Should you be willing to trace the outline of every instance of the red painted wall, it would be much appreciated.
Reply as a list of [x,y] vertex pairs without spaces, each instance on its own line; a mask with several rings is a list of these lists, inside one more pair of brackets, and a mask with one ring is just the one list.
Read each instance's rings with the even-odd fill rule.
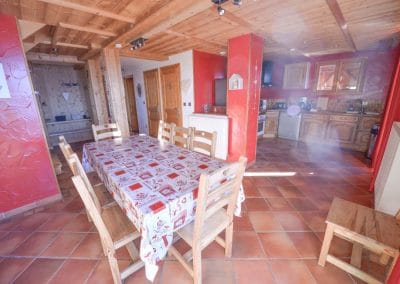
[[0,14],[0,62],[3,66],[11,96],[11,99],[0,99],[0,212],[5,212],[60,193],[50,159],[41,125],[41,122],[35,102],[33,90],[18,31],[15,17]]
[[227,103],[227,114],[230,121],[228,155],[230,161],[237,160],[242,155],[247,156],[249,164],[255,160],[257,137],[257,123],[261,84],[260,86],[262,58],[262,39],[252,34],[248,34],[228,40],[228,79],[234,74],[240,74],[243,79],[243,90],[228,90]]
[[[266,87],[261,89],[261,98],[271,98],[275,99],[292,97],[315,96],[313,89],[316,80],[315,71],[315,63],[322,61],[330,61],[362,57],[367,59],[364,84],[362,91],[362,97],[377,100],[381,99],[384,100],[389,90],[389,89],[394,67],[398,57],[398,49],[395,49],[387,51],[369,51],[350,53],[346,53],[334,54],[310,58],[304,57],[278,57],[264,58],[264,60],[269,60],[273,61],[272,74],[272,79],[273,87]],[[309,88],[305,90],[283,90],[282,87],[283,83],[284,65],[298,62],[311,62]],[[350,95],[346,99],[355,97]],[[339,98],[345,98],[342,94]]]
[[194,50],[193,52],[194,84],[194,98],[195,96],[194,104],[194,108],[195,112],[202,112],[202,105],[207,104],[214,105],[215,101],[214,84],[214,79],[226,78],[227,64],[227,59],[226,57]]

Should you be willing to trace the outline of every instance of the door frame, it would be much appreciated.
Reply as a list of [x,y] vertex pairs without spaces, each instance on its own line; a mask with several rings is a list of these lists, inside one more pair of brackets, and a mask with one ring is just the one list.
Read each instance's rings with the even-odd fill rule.
[[[160,81],[161,81],[160,73],[160,69],[158,66],[157,68],[153,68],[148,70],[144,70],[142,71],[143,77],[143,85],[145,93],[144,92],[145,97],[146,107],[147,119],[147,123],[148,133],[150,136],[150,121],[149,106],[148,102],[149,98],[147,91],[147,87],[145,78],[145,74],[146,72],[157,71],[157,78],[158,98],[158,112],[160,120],[164,120],[163,112],[163,108],[161,96],[161,85]],[[158,130],[158,125],[157,128]]]
[[135,82],[133,74],[131,75],[129,75],[123,76],[123,80],[125,91],[125,99],[127,111],[128,119],[129,131],[133,133],[133,129],[131,123],[131,113],[128,95],[126,91],[125,84],[125,79],[132,79],[132,84],[133,84],[132,88],[133,92],[133,97],[136,114],[136,123],[138,127],[137,131],[139,132],[139,124],[137,107],[136,102],[135,86]]

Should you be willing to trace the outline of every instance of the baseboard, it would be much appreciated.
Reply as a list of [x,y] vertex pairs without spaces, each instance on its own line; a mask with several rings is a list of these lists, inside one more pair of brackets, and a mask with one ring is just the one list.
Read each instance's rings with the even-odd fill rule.
[[31,203],[5,212],[0,213],[0,221],[11,217],[37,208],[57,201],[62,199],[62,194],[60,193],[56,193],[58,194],[36,201]]

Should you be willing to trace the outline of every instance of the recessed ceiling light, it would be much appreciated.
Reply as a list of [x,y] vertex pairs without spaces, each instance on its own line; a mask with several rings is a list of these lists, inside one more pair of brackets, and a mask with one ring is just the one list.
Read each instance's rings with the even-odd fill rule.
[[224,55],[226,55],[226,51],[220,51],[219,54],[223,56]]
[[120,43],[116,43],[115,46],[115,48],[122,48],[122,44]]

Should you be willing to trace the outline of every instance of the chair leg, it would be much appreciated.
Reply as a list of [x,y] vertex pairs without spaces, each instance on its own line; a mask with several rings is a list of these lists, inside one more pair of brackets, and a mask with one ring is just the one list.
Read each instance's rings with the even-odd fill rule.
[[233,223],[232,223],[226,228],[225,233],[225,256],[229,258],[232,256],[232,249],[233,231]]
[[112,274],[114,282],[114,284],[122,284],[121,275],[119,269],[117,260],[114,255],[114,252],[109,252],[108,255],[108,259]]
[[331,242],[333,237],[334,229],[332,224],[328,224],[326,229],[324,238],[323,243],[321,249],[320,255],[318,263],[321,266],[325,266],[326,259],[328,254]]
[[194,284],[201,284],[202,282],[202,274],[201,255],[201,251],[200,247],[195,247],[197,248],[193,248],[193,276]]
[[362,250],[362,245],[361,245],[358,243],[354,243],[352,248],[351,263],[354,266],[358,268],[362,267],[361,266]]

